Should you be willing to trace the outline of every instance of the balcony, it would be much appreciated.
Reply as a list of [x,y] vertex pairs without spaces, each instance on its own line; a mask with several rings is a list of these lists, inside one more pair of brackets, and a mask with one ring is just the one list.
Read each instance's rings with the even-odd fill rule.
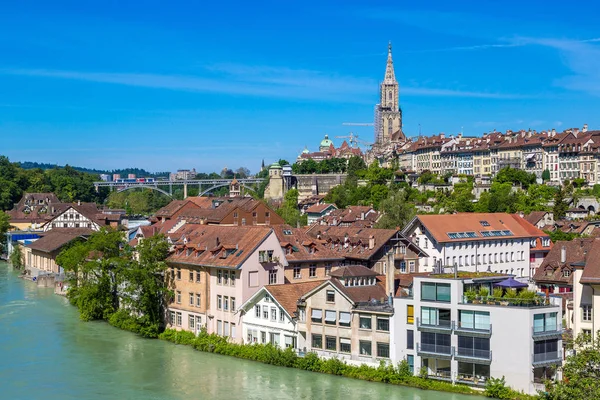
[[427,374],[427,377],[433,379],[448,381],[452,381],[452,372],[449,370],[435,370],[437,371],[432,371]]
[[537,367],[558,364],[562,364],[562,350],[557,350],[557,351],[541,353],[533,355],[533,366]]
[[451,359],[454,354],[454,347],[450,346],[431,344],[425,344],[417,343],[417,353],[421,356],[428,356],[440,358],[446,358]]
[[490,337],[492,333],[492,324],[465,324],[460,321],[454,326],[454,332],[458,334],[462,334],[470,336],[481,337]]
[[447,333],[451,333],[453,328],[453,321],[447,320],[438,320],[436,324],[423,323],[421,319],[417,316],[417,326],[418,330],[423,331],[434,332]]
[[532,327],[532,336],[534,340],[560,339],[562,338],[563,332],[562,327],[556,327],[556,329],[543,329]]
[[480,386],[484,387],[486,382],[489,378],[489,376],[479,375],[475,375],[464,373],[458,373],[456,377],[456,382],[469,385]]
[[462,361],[469,362],[473,362],[481,364],[487,364],[491,363],[492,357],[492,352],[489,350],[481,350],[477,349],[469,348],[458,347],[458,350],[455,354],[455,359]]

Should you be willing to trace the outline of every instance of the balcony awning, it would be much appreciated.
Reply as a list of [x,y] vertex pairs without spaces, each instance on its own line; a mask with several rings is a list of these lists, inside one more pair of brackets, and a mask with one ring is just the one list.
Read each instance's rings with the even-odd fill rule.
[[322,310],[318,309],[312,309],[311,314],[311,318],[316,319],[321,319],[322,317]]
[[336,320],[336,311],[326,310],[325,317],[325,321],[328,322],[335,322]]
[[351,321],[351,315],[350,313],[342,312],[340,314],[340,320],[339,322],[343,324],[349,324]]
[[530,160],[534,158],[535,158],[535,154],[533,153],[529,153],[531,154],[527,154],[526,157],[529,161]]
[[528,287],[528,284],[520,282],[516,280],[512,277],[510,277],[506,279],[494,285],[494,286],[504,288],[524,288]]
[[348,338],[340,338],[340,343],[345,344],[351,344],[351,340]]

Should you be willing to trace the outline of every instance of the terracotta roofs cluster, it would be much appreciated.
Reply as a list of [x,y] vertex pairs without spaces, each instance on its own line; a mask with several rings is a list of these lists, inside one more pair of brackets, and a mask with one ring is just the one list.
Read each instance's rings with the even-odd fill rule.
[[369,206],[348,206],[347,208],[334,210],[328,214],[318,219],[316,224],[320,225],[348,227],[369,228],[373,228],[374,226],[381,216],[380,212]]

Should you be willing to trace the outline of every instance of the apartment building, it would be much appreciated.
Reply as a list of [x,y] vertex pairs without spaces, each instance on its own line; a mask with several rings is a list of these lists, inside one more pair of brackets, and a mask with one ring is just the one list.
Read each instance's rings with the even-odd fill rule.
[[393,309],[387,293],[391,288],[386,289],[386,278],[363,266],[345,266],[331,272],[331,278],[300,297],[298,304],[298,347],[304,351],[311,351],[323,358],[338,358],[351,363],[358,364],[379,365],[380,360],[390,361],[390,320],[393,314]]
[[183,226],[174,243],[174,251],[167,259],[171,279],[169,283],[175,295],[168,307],[168,325],[177,329],[198,330],[198,322],[211,333],[230,337],[233,342],[242,342],[240,315],[237,311],[237,307],[246,301],[265,285],[284,284],[284,270],[287,265],[285,255],[273,230],[268,227],[235,227],[212,225],[190,225]]
[[461,271],[480,272],[485,271],[509,274],[513,274],[521,278],[531,277],[530,262],[531,250],[538,245],[536,239],[542,238],[542,248],[550,248],[550,240],[547,234],[538,229],[519,216],[503,213],[459,213],[450,215],[418,215],[402,230],[402,234],[427,253],[428,262],[423,261],[420,272],[434,272],[436,267],[458,267]]
[[508,386],[532,395],[543,388],[543,381],[556,377],[556,368],[562,364],[562,350],[561,303],[550,304],[542,297],[526,303],[501,299],[467,298],[464,293],[484,287],[491,291],[496,284],[507,278],[507,275],[485,275],[462,273],[456,278],[449,278],[445,275],[415,276],[410,296],[393,298],[394,310],[391,328],[391,360],[394,364],[405,359],[416,376],[423,370],[429,378],[482,387],[490,377],[505,377]]

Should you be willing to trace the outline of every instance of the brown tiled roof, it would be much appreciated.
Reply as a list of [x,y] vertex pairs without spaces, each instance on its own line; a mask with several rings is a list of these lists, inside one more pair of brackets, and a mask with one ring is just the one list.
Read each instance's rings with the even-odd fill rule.
[[589,253],[587,254],[585,266],[579,283],[600,284],[600,239],[593,239],[592,245],[590,246]]
[[385,285],[385,276],[376,276],[376,285],[356,286],[344,286],[338,279],[334,278],[330,279],[330,282],[334,285],[351,300],[355,303],[365,303],[374,299],[379,301],[387,299],[387,295]]
[[[221,267],[238,268],[272,232],[271,227],[255,226],[250,227],[240,226],[198,225],[186,225],[177,231],[178,239],[175,252],[167,258],[167,262],[183,263],[213,267]],[[189,256],[187,249],[192,250]]]
[[[315,224],[308,229],[307,233],[312,237],[322,240],[327,247],[337,254],[346,258],[368,260],[372,257],[397,234],[399,234],[399,230],[389,229],[359,228],[352,227],[324,226]],[[369,246],[371,237],[374,237],[374,246],[370,250]]]
[[[566,277],[563,270],[567,269],[571,272],[574,268],[573,264],[582,263],[590,251],[595,239],[583,238],[578,238],[571,241],[559,241],[555,243],[552,249],[547,255],[542,263],[537,269],[533,277],[534,281],[538,283],[556,283],[572,285],[572,273],[569,273]],[[561,253],[563,246],[566,250],[566,263],[561,263]]]
[[[17,204],[16,203],[12,210],[7,211],[11,222],[16,223],[42,223],[50,220],[61,212],[67,206],[65,203],[61,203],[54,193],[25,193]],[[43,203],[39,204],[41,200]]]
[[528,214],[524,216],[524,219],[533,225],[535,225],[548,213],[545,211],[533,211]]
[[50,253],[59,249],[79,237],[85,237],[89,236],[94,232],[90,229],[86,228],[53,228],[37,240],[27,245],[30,249],[48,253]]
[[[512,238],[528,238],[538,236],[548,236],[546,234],[529,223],[519,216],[505,213],[459,213],[455,214],[431,215],[417,215],[417,218],[433,236],[438,243],[461,241],[470,241],[493,240]],[[482,231],[502,231],[507,230],[512,232],[512,236],[500,236],[486,237],[481,234]],[[470,238],[462,238],[452,239],[447,235],[454,232],[475,232],[476,237]],[[487,221],[486,227],[480,221]]]
[[297,302],[302,296],[323,283],[323,280],[314,280],[312,281],[297,283],[290,283],[275,285],[268,285],[264,287],[271,295],[286,311],[290,316],[294,316],[297,308]]
[[315,204],[310,207],[305,211],[308,213],[319,213],[319,214],[331,207],[335,209],[336,208],[334,204],[328,203],[324,203],[320,204]]
[[330,275],[337,278],[354,277],[368,277],[377,276],[378,274],[374,271],[366,267],[359,265],[355,265],[351,266],[344,266],[340,267],[335,270],[331,271]]
[[197,205],[196,203],[187,199],[185,200],[174,200],[162,208],[158,210],[155,214],[156,217],[163,218],[161,217],[167,218],[171,218],[174,214],[180,210],[185,206],[189,204]]
[[[274,225],[272,227],[275,232],[282,247],[286,249],[286,258],[290,263],[312,261],[339,260],[344,260],[343,256],[333,251],[327,246],[323,245],[320,241],[316,240],[300,228],[293,228],[288,225]],[[306,245],[312,247],[312,253],[303,244],[311,242]],[[291,235],[287,235],[284,233],[291,233]]]

